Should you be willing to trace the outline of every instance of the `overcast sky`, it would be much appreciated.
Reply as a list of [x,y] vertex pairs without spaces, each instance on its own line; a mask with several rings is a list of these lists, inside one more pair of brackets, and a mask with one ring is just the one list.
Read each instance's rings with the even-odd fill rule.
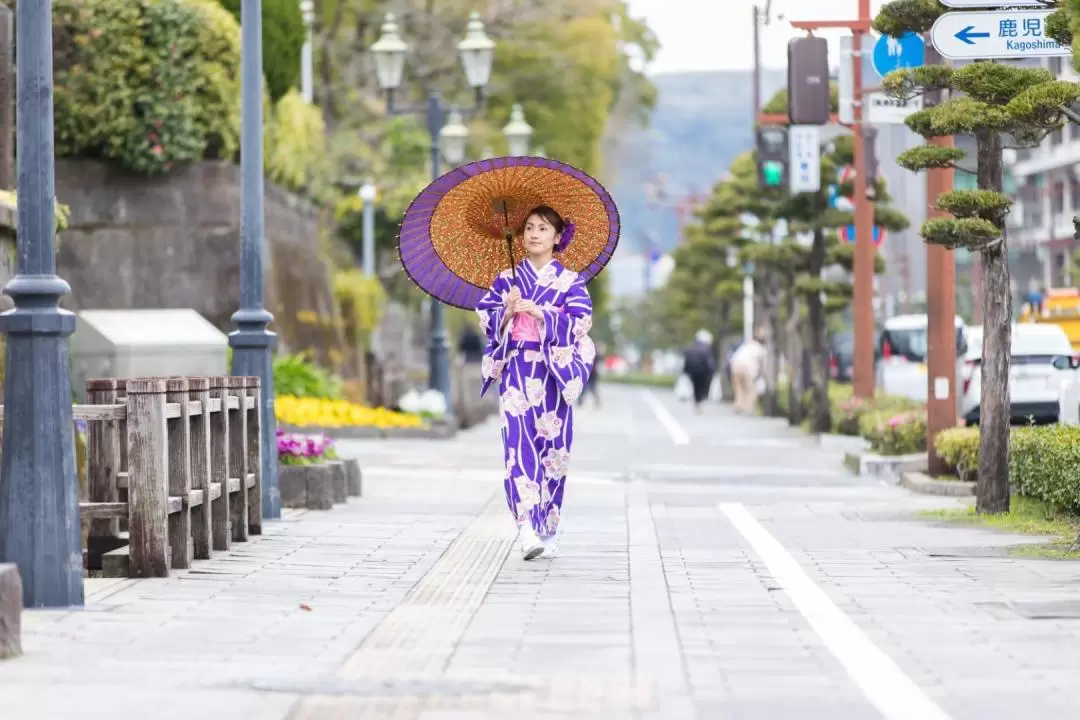
[[[752,68],[753,55],[752,30],[752,11],[754,0],[629,0],[630,12],[636,17],[644,17],[663,45],[651,69],[650,73]],[[786,68],[786,46],[789,39],[803,33],[790,28],[790,20],[855,19],[858,8],[858,0],[773,0],[770,26],[762,28],[762,57],[765,67]],[[835,30],[816,33],[829,39],[832,62],[836,63],[840,35],[848,32]],[[872,11],[876,11],[886,0],[871,0]],[[764,7],[766,0],[756,0],[758,5]]]

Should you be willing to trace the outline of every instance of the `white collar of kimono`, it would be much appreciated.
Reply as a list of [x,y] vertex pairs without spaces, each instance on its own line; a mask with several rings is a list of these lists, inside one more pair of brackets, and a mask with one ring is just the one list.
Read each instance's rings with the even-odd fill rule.
[[553,258],[539,268],[535,267],[529,259],[525,258],[522,262],[519,267],[525,269],[527,268],[530,277],[538,277],[541,272],[548,267],[554,265],[556,270],[560,268],[555,258]]

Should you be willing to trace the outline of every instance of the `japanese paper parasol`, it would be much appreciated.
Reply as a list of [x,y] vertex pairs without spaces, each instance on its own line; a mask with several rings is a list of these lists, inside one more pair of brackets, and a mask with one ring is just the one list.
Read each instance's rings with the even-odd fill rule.
[[514,268],[526,255],[517,231],[533,208],[543,204],[554,208],[573,228],[563,234],[561,249],[554,255],[563,265],[588,280],[597,275],[609,261],[617,245],[620,231],[619,212],[609,193],[593,177],[567,164],[541,157],[518,156],[486,159],[458,167],[434,181],[416,197],[404,215],[399,236],[399,255],[406,273],[424,292],[449,305],[473,310],[501,271]]

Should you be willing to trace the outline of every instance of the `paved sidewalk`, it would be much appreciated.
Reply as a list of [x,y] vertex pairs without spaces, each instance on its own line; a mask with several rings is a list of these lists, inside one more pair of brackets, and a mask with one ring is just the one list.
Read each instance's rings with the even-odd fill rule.
[[[266,527],[266,535],[166,580],[94,582],[84,611],[26,613],[25,658],[0,664],[1,720],[152,718],[286,720],[350,718],[667,718],[989,720],[1080,718],[1080,686],[1071,681],[1080,662],[1080,564],[1013,558],[1001,548],[1024,539],[917,520],[918,509],[959,504],[955,499],[918,496],[845,473],[838,457],[775,421],[741,419],[716,406],[698,417],[666,395],[605,388],[605,408],[580,413],[559,557],[525,563],[511,546],[513,531],[501,494],[498,425],[490,424],[452,440],[342,443],[365,467],[365,497],[326,513],[298,512]],[[672,419],[689,441],[685,445],[672,434]]]

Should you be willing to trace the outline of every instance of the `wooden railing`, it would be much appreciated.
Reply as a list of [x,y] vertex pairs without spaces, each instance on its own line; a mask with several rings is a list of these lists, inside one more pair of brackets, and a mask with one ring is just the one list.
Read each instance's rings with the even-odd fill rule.
[[212,552],[228,550],[232,542],[241,542],[261,533],[260,422],[260,381],[258,377],[198,377],[186,378],[91,379],[87,383],[87,404],[73,406],[74,419],[88,421],[86,498],[80,504],[81,520],[88,521],[87,564],[92,569],[100,568],[106,577],[167,577],[171,568],[190,568],[195,559],[210,559]]

